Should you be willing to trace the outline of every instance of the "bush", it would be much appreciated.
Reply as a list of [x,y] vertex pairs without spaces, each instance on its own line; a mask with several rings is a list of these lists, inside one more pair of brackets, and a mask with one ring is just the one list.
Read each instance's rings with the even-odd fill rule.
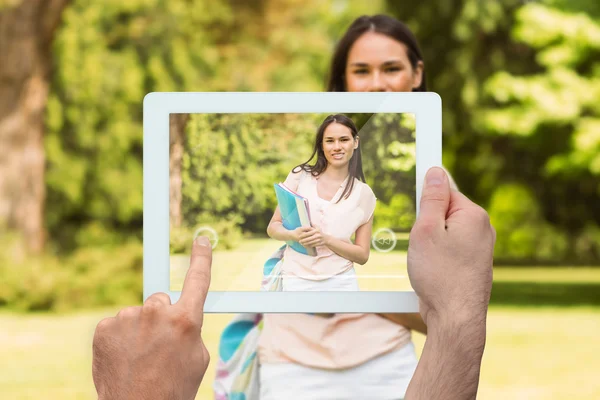
[[205,217],[200,217],[196,220],[203,222],[192,228],[188,227],[172,228],[170,235],[170,254],[190,254],[192,242],[197,231],[203,227],[210,227],[217,233],[219,242],[216,251],[224,249],[229,250],[236,248],[240,243],[243,237],[241,229],[238,224],[240,219],[231,217],[227,219],[215,220],[214,217],[207,216]]
[[141,304],[143,297],[143,250],[141,245],[137,240],[116,248],[110,247],[100,248],[83,248],[78,250],[66,260],[67,273],[65,282],[58,290],[56,309],[63,309],[96,306]]
[[19,258],[13,256],[14,243],[3,243],[0,249],[0,306],[19,311],[37,311],[60,310],[97,306],[139,304],[142,300],[142,246],[137,240],[117,246],[83,248],[66,257],[59,257],[47,254],[37,257]]
[[56,259],[45,256],[29,259],[24,262],[17,262],[3,257],[0,261],[0,307],[6,307],[20,311],[52,310],[56,305],[58,288],[66,282],[65,273]]
[[506,184],[497,188],[492,196],[489,208],[489,212],[492,224],[496,230],[497,236],[495,251],[495,258],[503,262],[558,262],[564,260],[569,250],[569,240],[567,235],[546,222],[541,215],[540,208],[535,198],[528,188],[517,184]]
[[408,196],[404,194],[395,194],[392,198],[388,205],[380,201],[377,202],[376,210],[374,220],[374,229],[387,228],[397,231],[409,231],[412,227],[415,221],[416,215],[415,207],[412,199]]
[[593,224],[588,224],[577,237],[575,241],[575,250],[579,259],[580,259],[584,262],[598,263],[600,260],[600,227]]

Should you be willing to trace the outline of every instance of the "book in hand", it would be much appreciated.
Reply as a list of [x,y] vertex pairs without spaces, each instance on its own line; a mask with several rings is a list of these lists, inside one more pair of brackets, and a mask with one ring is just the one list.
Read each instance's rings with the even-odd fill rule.
[[[274,185],[280,211],[282,218],[283,226],[289,230],[293,230],[299,227],[312,227],[311,221],[308,200],[287,188],[284,184],[280,183]],[[316,247],[307,248],[303,246],[298,242],[292,241],[285,242],[293,249],[298,252],[310,256],[317,256]]]

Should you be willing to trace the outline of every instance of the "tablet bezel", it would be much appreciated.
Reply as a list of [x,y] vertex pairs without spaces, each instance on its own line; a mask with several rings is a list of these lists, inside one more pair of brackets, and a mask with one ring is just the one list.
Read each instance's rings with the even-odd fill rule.
[[[169,148],[170,144],[169,115],[173,113],[396,113],[413,113],[416,119],[416,207],[418,216],[422,186],[425,174],[430,167],[442,165],[442,138],[441,97],[433,92],[390,93],[308,92],[286,93],[268,92],[153,92],[145,96],[143,104],[143,295],[144,302],[152,293],[163,292],[169,295],[174,304],[179,299],[181,292],[170,291],[170,262],[169,245],[170,235],[169,212]],[[414,291],[290,292],[262,292],[256,291],[208,292],[204,308],[207,313],[372,313],[391,313],[418,312],[418,300]],[[257,266],[257,286],[261,279],[261,266]]]

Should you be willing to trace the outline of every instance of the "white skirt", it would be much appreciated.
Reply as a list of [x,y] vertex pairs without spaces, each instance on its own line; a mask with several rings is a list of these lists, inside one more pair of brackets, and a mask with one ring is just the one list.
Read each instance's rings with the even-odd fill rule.
[[259,370],[260,382],[260,400],[279,400],[284,399],[297,400],[351,400],[399,400],[403,399],[418,362],[412,342],[399,349],[380,356],[354,368],[342,370],[328,370],[313,368],[291,363],[267,364],[261,365]]
[[350,270],[327,279],[318,281],[305,279],[296,276],[282,274],[282,291],[358,291],[359,289],[355,270],[352,267]]

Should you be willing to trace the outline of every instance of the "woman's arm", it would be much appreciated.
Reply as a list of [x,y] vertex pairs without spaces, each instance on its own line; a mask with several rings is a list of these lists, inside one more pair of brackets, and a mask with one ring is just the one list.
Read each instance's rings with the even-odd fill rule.
[[325,246],[340,256],[358,264],[363,265],[368,261],[370,253],[370,246],[372,227],[372,216],[368,221],[357,229],[355,236],[355,243],[351,243],[332,237],[331,235],[325,234],[314,228],[310,228],[307,232],[301,233],[299,243],[306,247]]
[[414,330],[423,334],[427,335],[427,326],[424,322],[420,314],[421,313],[381,313],[380,316],[405,327],[409,329]]

